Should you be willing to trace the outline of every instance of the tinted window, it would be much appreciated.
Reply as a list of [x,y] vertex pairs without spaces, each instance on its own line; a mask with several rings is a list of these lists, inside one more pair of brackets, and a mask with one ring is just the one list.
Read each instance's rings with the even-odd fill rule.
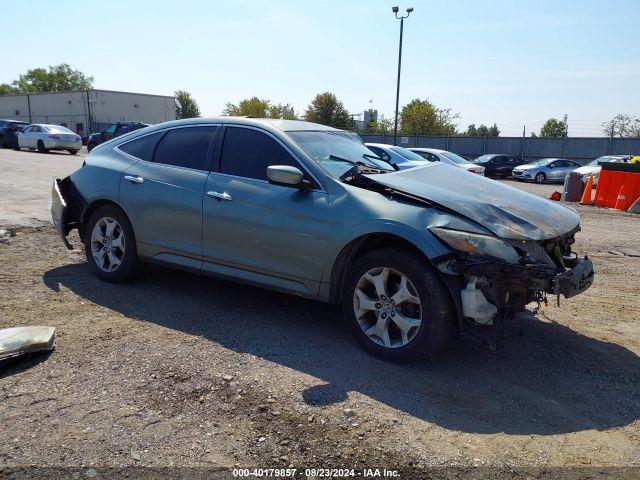
[[284,148],[271,137],[261,132],[252,129],[232,127],[227,127],[222,151],[221,166],[221,172],[226,174],[263,180],[267,180],[267,167],[273,165],[287,165],[299,168],[301,167]]
[[158,132],[131,141],[117,147],[118,149],[140,159],[152,162],[155,149],[158,142],[164,132]]
[[114,125],[109,126],[108,128],[104,130],[104,133],[111,134],[113,134],[115,131],[117,127],[118,126],[114,124]]
[[201,170],[205,169],[207,156],[213,135],[218,127],[194,127],[178,128],[169,130],[159,143],[154,158],[154,162],[164,164]]

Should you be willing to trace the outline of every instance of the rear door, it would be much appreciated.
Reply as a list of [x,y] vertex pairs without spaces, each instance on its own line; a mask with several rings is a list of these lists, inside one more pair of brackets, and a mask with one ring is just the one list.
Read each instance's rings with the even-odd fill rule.
[[174,128],[142,136],[118,146],[117,150],[140,160],[124,171],[121,181],[119,200],[129,216],[135,233],[139,251],[142,255],[181,264],[195,268],[200,268],[202,252],[202,204],[204,187],[208,174],[212,146],[219,130],[218,125],[195,125]]
[[[330,217],[327,195],[282,141],[266,131],[251,127],[227,126],[221,146],[219,171],[212,171],[206,183],[203,212],[203,270],[221,274],[232,270],[235,278],[243,278],[297,292],[307,296],[316,296],[322,273],[324,256],[320,253],[324,250]],[[292,165],[302,170],[312,188],[303,190],[269,183],[266,172],[269,165]]]

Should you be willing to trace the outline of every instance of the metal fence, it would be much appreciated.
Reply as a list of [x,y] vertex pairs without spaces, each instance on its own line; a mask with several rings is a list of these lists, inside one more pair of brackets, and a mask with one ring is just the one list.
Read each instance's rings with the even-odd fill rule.
[[[398,136],[398,145],[404,147],[424,147],[448,150],[466,157],[472,158],[488,153],[500,153],[521,156],[525,158],[563,157],[583,161],[587,161],[605,155],[640,155],[640,138],[612,138],[606,137],[592,138],[578,137],[556,138],[524,137],[451,137],[441,136],[437,137],[419,136]],[[373,135],[361,134],[362,139],[366,142],[392,144],[393,140],[393,135]]]

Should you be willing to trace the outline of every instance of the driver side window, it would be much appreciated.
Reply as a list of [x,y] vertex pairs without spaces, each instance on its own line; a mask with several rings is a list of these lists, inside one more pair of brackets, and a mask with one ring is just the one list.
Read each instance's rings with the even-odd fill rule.
[[222,148],[220,166],[220,173],[241,177],[267,181],[267,167],[275,165],[283,165],[297,167],[304,174],[304,180],[309,182],[316,189],[317,185],[310,177],[301,166],[281,144],[267,134],[260,131],[248,128],[228,126],[226,131]]

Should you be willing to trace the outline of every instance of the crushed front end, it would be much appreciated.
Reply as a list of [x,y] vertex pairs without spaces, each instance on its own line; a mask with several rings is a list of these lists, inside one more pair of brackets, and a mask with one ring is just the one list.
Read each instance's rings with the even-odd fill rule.
[[570,251],[578,228],[558,237],[546,240],[506,240],[495,237],[437,228],[430,229],[437,236],[451,247],[455,253],[437,260],[436,265],[451,290],[458,307],[461,333],[481,339],[491,347],[495,347],[495,333],[497,324],[511,313],[523,310],[526,305],[531,302],[546,303],[548,294],[556,297],[559,304],[560,296],[569,298],[581,293],[590,287],[594,278],[593,263],[586,257],[580,258]]
[[81,219],[86,207],[86,203],[68,176],[63,179],[55,179],[52,188],[52,205],[51,209],[53,225],[68,249],[74,249],[67,238],[69,232],[74,229],[78,229],[82,239],[81,223]]

